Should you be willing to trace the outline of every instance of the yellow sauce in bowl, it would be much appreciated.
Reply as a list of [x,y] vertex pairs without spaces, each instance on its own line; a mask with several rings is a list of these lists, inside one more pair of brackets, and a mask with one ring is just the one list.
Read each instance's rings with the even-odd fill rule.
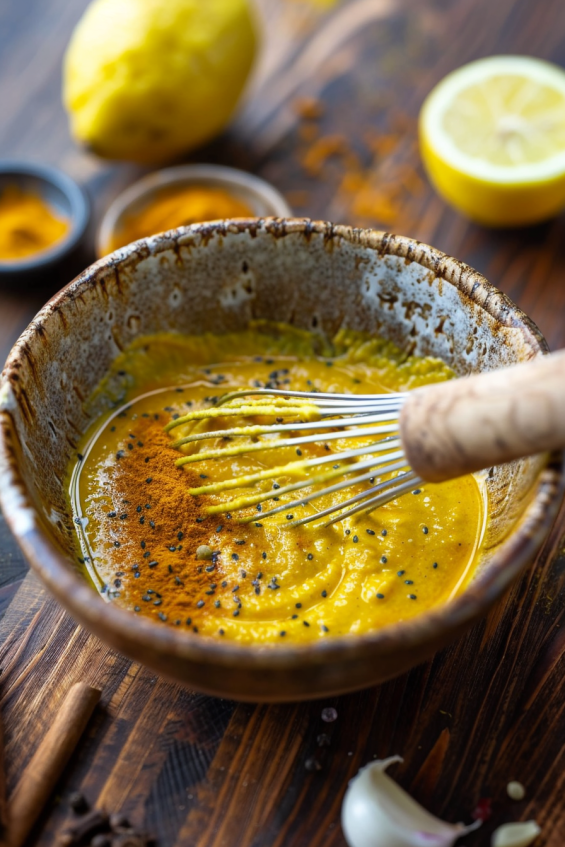
[[[391,343],[343,330],[329,343],[317,335],[289,327],[257,322],[247,330],[226,335],[161,335],[139,339],[118,358],[88,404],[97,418],[79,446],[79,459],[70,470],[70,497],[77,528],[80,564],[106,599],[160,624],[184,628],[203,636],[256,644],[301,643],[371,631],[415,616],[454,597],[464,589],[474,573],[486,518],[484,493],[472,475],[447,483],[423,486],[368,514],[361,513],[325,529],[316,523],[291,528],[286,512],[261,521],[261,512],[250,506],[242,513],[254,519],[242,525],[239,513],[208,516],[206,507],[226,499],[226,495],[193,498],[188,488],[297,460],[295,448],[282,448],[176,467],[179,452],[170,446],[185,430],[181,427],[166,435],[164,425],[189,410],[207,407],[228,391],[253,385],[364,394],[406,390],[454,376],[439,359],[406,356]],[[328,506],[331,496],[343,501],[363,487],[353,481],[349,488],[302,507],[296,518]],[[301,447],[304,459],[344,448],[347,438],[325,444],[321,442]],[[276,498],[278,487],[289,481],[282,476],[261,484]],[[223,426],[238,424],[232,417]],[[264,510],[278,503],[269,501]]]

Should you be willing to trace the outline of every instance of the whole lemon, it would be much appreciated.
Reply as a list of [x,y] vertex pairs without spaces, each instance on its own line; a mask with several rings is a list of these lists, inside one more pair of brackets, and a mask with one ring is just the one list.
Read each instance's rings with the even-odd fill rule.
[[73,33],[64,61],[63,100],[69,112],[72,135],[102,157],[149,163],[165,160],[200,145],[221,131],[232,116],[252,65],[256,48],[256,34],[253,15],[247,0],[95,0],[88,8]]

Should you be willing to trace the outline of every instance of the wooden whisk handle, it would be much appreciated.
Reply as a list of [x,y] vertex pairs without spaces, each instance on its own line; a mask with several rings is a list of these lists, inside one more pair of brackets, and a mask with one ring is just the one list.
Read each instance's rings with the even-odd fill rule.
[[539,357],[527,363],[419,389],[410,394],[401,412],[400,429],[403,447],[412,468],[426,481],[438,482],[526,456],[565,447],[565,350]]

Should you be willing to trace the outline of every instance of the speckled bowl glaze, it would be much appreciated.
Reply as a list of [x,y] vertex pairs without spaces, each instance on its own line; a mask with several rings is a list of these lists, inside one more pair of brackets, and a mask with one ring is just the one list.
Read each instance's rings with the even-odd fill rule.
[[326,640],[313,646],[249,647],[210,640],[143,619],[104,601],[86,582],[76,564],[73,524],[65,491],[66,470],[80,435],[90,423],[83,403],[121,350],[140,334],[168,331],[195,333],[243,328],[251,318],[274,319],[333,335],[341,325],[385,336],[414,352],[440,356],[461,375],[494,368],[543,354],[547,346],[534,324],[477,272],[436,250],[407,238],[298,219],[265,219],[197,225],[136,242],[97,262],[47,303],[16,344],[4,369],[0,386],[0,499],[8,523],[35,571],[76,620],[118,650],[168,676],[201,691],[251,701],[279,701],[311,698],[354,690],[400,674],[431,655],[478,619],[532,560],[548,532],[562,496],[562,456],[538,457],[491,469],[488,480],[491,516],[478,572],[468,590],[452,602],[415,618],[368,635]]

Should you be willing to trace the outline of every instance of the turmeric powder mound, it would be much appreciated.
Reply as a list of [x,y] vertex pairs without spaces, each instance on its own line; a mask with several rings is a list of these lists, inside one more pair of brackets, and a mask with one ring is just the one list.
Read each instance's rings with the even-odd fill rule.
[[8,185],[0,195],[0,261],[12,261],[26,258],[51,247],[65,236],[69,229],[69,221],[60,217],[38,194],[22,191],[16,184]]
[[227,218],[253,216],[253,211],[243,202],[223,189],[200,186],[177,186],[159,192],[153,200],[143,208],[126,216],[122,227],[113,237],[108,247],[109,252],[138,239],[156,234],[180,226]]

